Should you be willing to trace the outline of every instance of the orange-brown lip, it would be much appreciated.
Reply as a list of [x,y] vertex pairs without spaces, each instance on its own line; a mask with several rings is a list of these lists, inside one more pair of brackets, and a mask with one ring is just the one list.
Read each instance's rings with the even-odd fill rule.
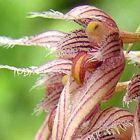
[[76,55],[77,56],[73,59],[72,70],[72,75],[75,80],[78,84],[83,84],[86,72],[87,71],[92,71],[96,69],[101,63],[101,62],[97,60],[93,61],[88,61],[89,57],[89,56],[90,55],[85,52],[80,52],[80,53]]

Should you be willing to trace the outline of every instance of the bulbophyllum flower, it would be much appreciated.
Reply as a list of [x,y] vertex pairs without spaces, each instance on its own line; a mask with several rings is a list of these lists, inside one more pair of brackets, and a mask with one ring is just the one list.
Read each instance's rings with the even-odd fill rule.
[[[136,56],[134,60],[131,54],[123,51],[123,43],[132,43],[140,41],[140,34],[138,33],[120,32],[114,20],[107,14],[103,11],[93,6],[86,5],[74,8],[65,14],[52,10],[47,12],[37,13],[36,12],[30,13],[30,17],[34,17],[41,16],[39,17],[62,19],[71,20],[83,26],[82,28],[69,33],[65,33],[60,31],[50,31],[35,36],[20,38],[22,39],[15,39],[4,37],[0,37],[0,44],[9,47],[13,47],[16,45],[25,45],[23,46],[36,45],[46,47],[57,54],[57,58],[41,66],[34,66],[27,68],[18,68],[10,66],[0,65],[0,68],[5,68],[19,72],[24,74],[25,76],[31,74],[44,74],[44,76],[37,82],[35,86],[43,84],[46,88],[45,98],[37,106],[35,111],[49,110],[47,116],[42,126],[35,137],[36,140],[76,140],[105,140],[112,139],[127,140],[131,139],[132,135],[133,123],[135,128],[134,129],[133,136],[136,129],[140,129],[135,124],[139,115],[139,106],[135,115],[124,109],[115,107],[111,107],[104,109],[100,108],[101,103],[111,98],[115,91],[121,90],[126,88],[129,82],[121,83],[117,84],[125,66],[125,58],[137,62],[139,59],[139,52],[131,52]],[[140,138],[138,135],[137,139]]]

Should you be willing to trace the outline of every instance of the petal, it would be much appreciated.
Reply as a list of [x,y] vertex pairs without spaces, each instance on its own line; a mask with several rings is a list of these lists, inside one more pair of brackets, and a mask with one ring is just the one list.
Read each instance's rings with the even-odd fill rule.
[[0,45],[8,48],[11,47],[11,48],[15,46],[16,45],[28,46],[35,45],[45,47],[51,49],[52,51],[56,50],[56,45],[66,34],[66,33],[58,31],[49,31],[36,35],[28,37],[24,37],[19,39],[14,39],[6,37],[0,37]]
[[52,134],[52,139],[55,140],[61,140],[62,138],[63,133],[65,125],[70,114],[70,97],[69,90],[70,92],[69,88],[70,84],[69,78],[67,82],[67,83],[64,88],[61,94],[59,102],[57,107],[56,114],[54,121],[53,129]]
[[139,104],[137,106],[136,112],[134,116],[134,127],[133,131],[132,140],[139,140],[140,138],[140,101]]
[[114,21],[110,16],[100,9],[97,8],[93,6],[87,5],[82,5],[84,6],[79,6],[74,8],[66,14],[69,17],[75,17],[75,21],[84,26],[88,25],[91,21],[96,20],[98,20],[104,22],[110,26],[117,28],[115,27],[117,27],[115,22]]
[[97,49],[95,45],[93,46],[91,46],[87,36],[85,32],[85,30],[81,29],[79,30],[77,30],[70,33],[66,36],[65,35],[65,39],[64,37],[63,40],[58,43],[58,46],[56,52],[59,57],[64,58],[74,58],[79,52],[83,51],[88,52],[92,52],[92,53],[97,51],[98,47]]
[[137,100],[138,102],[138,104],[135,112],[134,119],[134,126],[133,131],[132,140],[138,140],[140,137],[140,74],[137,74],[133,76],[130,83],[129,84],[127,88],[127,92],[123,99],[125,103],[128,103],[132,101],[133,100]]
[[123,102],[127,102],[125,103],[132,101],[133,100],[137,100],[135,99],[139,100],[140,98],[140,74],[137,74],[133,76],[131,80],[131,81],[128,86],[126,95],[125,95],[123,100],[125,101]]
[[65,75],[62,73],[51,73],[49,74],[44,74],[40,76],[37,80],[35,84],[32,88],[35,88],[39,86],[44,86],[45,88],[49,87],[47,86],[53,83],[62,83],[62,77]]
[[67,16],[62,13],[58,11],[55,11],[51,9],[49,11],[37,12],[30,12],[27,17],[30,18],[34,18],[39,17],[46,18],[59,19],[75,19],[72,17],[65,17]]
[[[109,57],[109,58],[116,54],[118,52],[119,54],[120,50],[120,47],[122,47],[122,41],[120,40],[118,31],[116,29],[115,31],[111,28],[110,27],[103,24],[102,25],[103,27],[108,28],[107,31],[103,37],[105,37],[101,40],[96,40],[97,36],[96,34],[93,35],[88,34],[82,29],[74,31],[65,36],[58,44],[56,52],[59,57],[62,58],[66,58],[71,59],[75,57],[79,52],[86,52],[90,54],[91,54],[91,56],[96,58],[99,59],[103,59],[103,57]],[[91,36],[92,36],[92,40],[91,41]],[[87,28],[87,30],[91,30],[89,29]]]
[[34,111],[36,112],[34,113],[38,113],[42,111],[51,110],[57,106],[60,96],[61,93],[63,89],[63,85],[59,83],[55,83],[55,84],[52,85],[54,86],[50,85],[49,85],[47,89],[48,95],[46,95],[43,99],[37,106]]
[[52,132],[51,131],[53,123],[55,111],[55,109],[51,111],[47,116],[43,124],[39,130],[36,135],[35,140],[50,140],[51,134]]
[[79,138],[78,137],[80,138],[84,136],[88,131],[89,133],[90,128],[89,130],[90,126],[91,124],[92,126],[91,121],[93,118],[94,116],[95,118],[98,113],[98,112],[102,111],[101,110],[99,103],[90,113],[86,120],[81,124],[75,136],[75,138]]
[[46,89],[46,92],[48,93],[46,93],[44,98],[43,99],[37,106],[34,111],[35,113],[39,113],[39,112],[47,110],[51,110],[55,108],[56,108],[57,105],[60,97],[60,95],[64,87],[63,83],[62,82],[63,74],[49,74],[51,75],[46,75],[44,79],[47,81],[44,81],[44,85]]
[[51,135],[51,133],[48,126],[48,115],[47,117],[39,131],[38,131],[36,135],[35,140],[49,140],[49,139]]
[[51,50],[52,47],[56,47],[56,43],[58,43],[63,37],[67,35],[66,33],[59,31],[48,31],[44,33],[42,33],[28,38],[30,39],[26,42],[24,43],[29,44],[34,44],[38,45],[39,44],[41,46],[49,47]]
[[38,72],[41,73],[39,72],[43,73],[41,72],[46,73],[60,73],[69,74],[71,70],[71,66],[72,62],[70,60],[62,59],[56,59],[54,60],[53,60],[49,62],[48,63],[41,66],[35,69],[35,72],[38,73]]
[[69,74],[71,69],[71,62],[70,60],[62,59],[55,59],[57,60],[53,60],[41,66],[34,66],[27,68],[19,68],[12,66],[4,65],[0,65],[0,69],[6,69],[11,70],[15,72],[17,72],[17,74],[24,74],[24,76],[26,76],[32,74],[38,74],[53,73],[62,73]]
[[128,134],[124,136],[124,132],[122,131],[125,131],[131,127],[131,131],[132,133],[133,117],[132,113],[129,112],[123,109],[115,107],[112,107],[105,109],[95,114],[89,123],[89,126],[87,126],[88,128],[86,133],[82,138],[82,139],[86,139],[91,138],[91,139],[96,138],[102,138],[107,139],[107,138],[112,136],[113,137],[122,137],[126,139],[131,137],[132,136]]
[[74,109],[69,118],[64,131],[63,139],[65,139],[70,140],[75,134],[81,124],[87,117],[90,113],[92,109],[93,110],[97,104],[99,104],[109,91],[113,88],[115,89],[117,83],[124,68],[124,57],[120,55],[120,56],[105,60],[103,64],[96,70],[95,70],[91,76],[86,79],[86,83],[79,92],[81,93],[81,97],[80,98],[77,102],[77,106]]
[[45,12],[33,12],[29,13],[29,17],[33,18],[36,17],[50,18],[59,19],[64,19],[73,20],[82,25],[85,26],[90,22],[94,20],[97,20],[102,21],[109,25],[110,26],[117,28],[116,24],[112,18],[107,14],[103,11],[93,6],[88,5],[84,5],[82,6],[78,6],[69,11],[68,13],[64,14],[60,12],[52,10]]

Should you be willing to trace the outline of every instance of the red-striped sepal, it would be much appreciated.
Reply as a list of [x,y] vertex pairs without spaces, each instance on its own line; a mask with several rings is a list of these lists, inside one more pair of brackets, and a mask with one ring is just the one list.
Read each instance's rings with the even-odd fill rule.
[[52,128],[54,120],[54,117],[56,113],[56,109],[54,109],[48,114],[47,115],[47,116],[44,122],[39,130],[36,135],[35,140],[50,140],[52,132]]
[[134,117],[134,126],[133,131],[132,140],[139,140],[140,138],[140,102],[137,106],[136,111]]
[[132,101],[133,100],[138,100],[139,103],[140,101],[140,74],[137,74],[133,76],[131,80],[131,81],[128,86],[126,96],[125,94],[123,101],[124,99],[124,102],[128,103]]
[[83,140],[90,140],[94,139],[101,140],[110,140],[111,138],[113,139],[126,140],[130,139],[132,134],[133,118],[134,118],[132,113],[128,112],[128,111],[121,108],[113,107],[108,108],[103,110],[100,110],[98,113],[94,114],[93,115],[90,121],[87,122],[87,125],[85,125],[85,129],[83,129],[87,131],[83,132],[83,136],[81,136],[81,138]]
[[137,101],[137,105],[134,116],[134,126],[133,131],[132,140],[139,140],[140,138],[140,74],[135,74],[137,75],[134,75],[131,81],[128,86],[126,95],[124,97],[124,102],[127,103],[128,103],[134,100]]
[[[123,54],[118,55],[120,56],[114,57],[113,57],[110,59],[105,60],[100,67],[93,72],[89,77],[86,77],[85,84],[78,90],[75,92],[79,92],[81,95],[79,99],[75,102],[75,106],[73,109],[67,122],[64,130],[63,139],[71,140],[74,136],[78,130],[79,126],[86,120],[92,110],[95,109],[96,106],[101,103],[103,99],[107,94],[109,92],[114,88],[114,90],[117,83],[124,68],[124,59]],[[73,94],[78,94],[76,93],[75,93]]]
[[46,75],[40,79],[38,84],[42,84],[41,83],[45,86],[46,90],[46,92],[45,96],[41,101],[36,107],[34,111],[35,113],[39,113],[43,111],[50,111],[55,108],[56,108],[57,105],[60,97],[60,95],[64,87],[63,82],[62,84],[62,80],[63,74],[55,74],[57,73],[53,74]]

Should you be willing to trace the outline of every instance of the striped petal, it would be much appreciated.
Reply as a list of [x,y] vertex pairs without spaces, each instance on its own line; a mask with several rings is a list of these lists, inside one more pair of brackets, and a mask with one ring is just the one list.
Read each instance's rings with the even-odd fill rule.
[[132,101],[133,100],[138,100],[139,102],[140,98],[140,74],[137,74],[133,76],[131,81],[128,86],[126,96],[125,94],[123,101],[124,99],[124,102],[128,103]]
[[124,68],[124,57],[122,53],[122,56],[115,57],[111,59],[106,60],[96,71],[94,71],[92,75],[86,80],[86,84],[81,88],[84,89],[78,92],[81,92],[81,97],[78,102],[77,100],[77,105],[74,110],[71,114],[66,125],[66,127],[64,133],[63,139],[71,140],[77,130],[82,122],[83,122],[96,105],[100,103],[105,96],[112,88],[115,90],[115,87]]
[[[57,44],[57,48],[56,52],[59,57],[62,58],[66,58],[71,59],[75,57],[79,52],[86,52],[90,54],[98,59],[100,59],[105,56],[106,57],[112,57],[115,53],[120,51],[120,47],[118,46],[122,46],[122,41],[120,40],[118,31],[113,29],[106,25],[100,22],[96,22],[98,21],[94,22],[90,22],[86,29],[86,31],[82,29],[74,31],[68,34]],[[95,30],[95,24],[99,26]]]
[[[87,52],[87,53],[92,55],[92,56],[97,58],[98,59],[102,59],[102,57],[112,57],[115,53],[120,51],[120,47],[118,46],[122,46],[122,43],[120,39],[119,38],[119,33],[115,30],[116,31],[108,29],[110,30],[106,32],[110,34],[108,35],[107,35],[101,40],[100,41],[96,40],[97,36],[97,34],[93,34],[87,33],[87,29],[89,33],[90,32],[93,32],[88,26],[86,31],[81,29],[79,30],[77,30],[66,35],[64,39],[57,44],[57,48],[56,52],[58,56],[58,57],[62,58],[73,59],[78,53],[83,52]],[[102,25],[106,27],[103,23]],[[108,25],[107,27],[109,28]]]
[[35,109],[35,112],[38,113],[42,111],[51,110],[57,106],[60,96],[61,93],[63,89],[63,85],[59,83],[54,83],[56,84],[49,85],[47,89],[47,91],[48,95],[45,95],[45,96],[41,102],[39,103]]
[[0,65],[0,69],[6,69],[14,71],[16,73],[17,71],[17,74],[23,74],[25,76],[32,74],[39,74],[54,73],[62,73],[69,74],[71,69],[71,64],[72,64],[70,60],[62,59],[55,59],[57,60],[53,60],[41,66],[34,66],[27,68],[19,68],[12,66],[4,65]]
[[[112,107],[105,109],[95,114],[89,123],[88,129],[86,133],[83,135],[81,139],[98,139],[105,139],[107,140],[107,138],[112,137],[116,138],[117,137],[121,138],[121,140],[127,140],[131,138],[132,130],[133,121],[133,117],[132,113],[129,112],[123,109],[115,107]],[[125,131],[129,130],[130,129],[131,129],[131,133],[126,135],[124,135]]]
[[8,48],[11,47],[11,48],[15,46],[15,45],[28,46],[35,45],[45,47],[51,49],[52,51],[56,50],[56,44],[67,34],[59,31],[47,31],[47,32],[32,36],[28,37],[24,37],[19,39],[14,39],[6,37],[2,37],[1,35],[0,40],[0,45]]
[[140,101],[139,104],[137,106],[136,112],[134,118],[134,126],[133,131],[132,140],[139,140],[140,138]]
[[34,43],[36,45],[44,46],[45,47],[49,47],[51,50],[52,47],[56,47],[56,45],[62,38],[66,36],[66,33],[59,31],[47,31],[47,32],[40,34],[30,37],[29,36],[29,40],[25,43],[29,44],[33,44]]
[[56,52],[59,57],[64,58],[70,58],[70,59],[75,57],[78,53],[82,51],[86,52],[90,52],[92,53],[97,52],[98,48],[96,45],[92,46],[91,45],[88,39],[88,37],[85,32],[85,30],[79,29],[81,30],[77,30],[70,33],[61,41],[58,44],[58,46]]
[[132,100],[136,100],[138,102],[134,117],[134,126],[133,131],[132,140],[136,140],[140,139],[140,74],[137,74],[133,76],[131,81],[128,86],[126,95],[124,97],[124,102],[127,103],[131,102]]
[[55,109],[51,111],[47,116],[43,124],[39,130],[36,135],[35,140],[50,140],[51,135],[52,131],[52,127],[54,119],[55,111]]
[[107,14],[103,11],[93,6],[88,5],[84,5],[82,6],[78,6],[69,11],[68,13],[64,14],[60,12],[52,10],[45,12],[33,12],[29,13],[29,17],[33,18],[36,17],[50,18],[59,19],[64,19],[73,20],[82,25],[85,26],[90,22],[94,20],[96,20],[104,22],[110,26],[113,27],[117,28],[116,24],[112,18]]
[[93,6],[87,5],[82,5],[84,6],[79,6],[74,8],[69,12],[65,15],[67,15],[73,17],[75,17],[75,21],[84,26],[88,25],[91,21],[96,20],[104,22],[110,26],[117,28],[115,27],[117,27],[115,22],[114,21],[110,16],[100,9],[97,8]]
[[39,113],[39,112],[48,110],[50,111],[55,108],[56,108],[57,105],[60,97],[60,95],[64,87],[63,83],[62,82],[63,74],[52,74],[48,75],[44,77],[43,78],[47,81],[43,81],[45,82],[43,83],[46,89],[46,92],[48,93],[46,93],[44,98],[43,99],[37,106],[34,111],[35,113]]
[[35,84],[32,88],[32,89],[40,86],[44,86],[45,88],[49,87],[47,86],[53,83],[62,83],[62,77],[65,75],[62,73],[51,73],[49,74],[44,74],[40,76],[37,80]]
[[[86,75],[85,83],[78,92],[80,92],[81,96],[77,102],[75,107],[71,113],[70,117],[69,117],[68,121],[64,130],[63,139],[71,140],[74,136],[79,127],[89,115],[92,110],[94,110],[95,107],[102,102],[103,98],[104,99],[109,92],[111,96],[115,90],[116,85],[124,68],[125,61],[124,59],[124,55],[122,50],[122,46],[120,38],[119,39],[118,35],[116,39],[118,43],[119,41],[119,45],[115,47],[118,51],[114,53],[113,51],[110,51],[111,57],[106,55],[106,57],[102,57],[103,61],[103,63],[95,70],[90,74],[87,76]],[[108,42],[104,46],[104,40],[106,36],[106,40],[108,39],[108,35],[109,37],[112,33],[114,34],[117,32],[110,31],[112,32],[108,32],[108,34],[105,34],[105,37],[98,43],[103,45],[101,47],[103,50],[101,54],[106,52],[106,49],[112,49],[110,45],[110,41],[111,42],[113,38]]]
[[68,17],[62,13],[58,11],[55,11],[51,9],[49,11],[37,12],[30,12],[27,17],[30,18],[34,18],[39,17],[46,18],[59,19],[71,19],[72,20],[76,17]]
[[61,140],[63,135],[63,133],[65,126],[66,123],[70,114],[71,109],[70,108],[70,96],[69,92],[70,84],[69,78],[67,82],[67,83],[64,88],[61,94],[59,102],[57,107],[56,114],[54,121],[53,129],[52,134],[52,139],[55,140]]
[[42,126],[39,130],[36,135],[35,140],[49,140],[49,139],[51,135],[51,131],[49,130],[48,121],[49,116],[48,115]]

